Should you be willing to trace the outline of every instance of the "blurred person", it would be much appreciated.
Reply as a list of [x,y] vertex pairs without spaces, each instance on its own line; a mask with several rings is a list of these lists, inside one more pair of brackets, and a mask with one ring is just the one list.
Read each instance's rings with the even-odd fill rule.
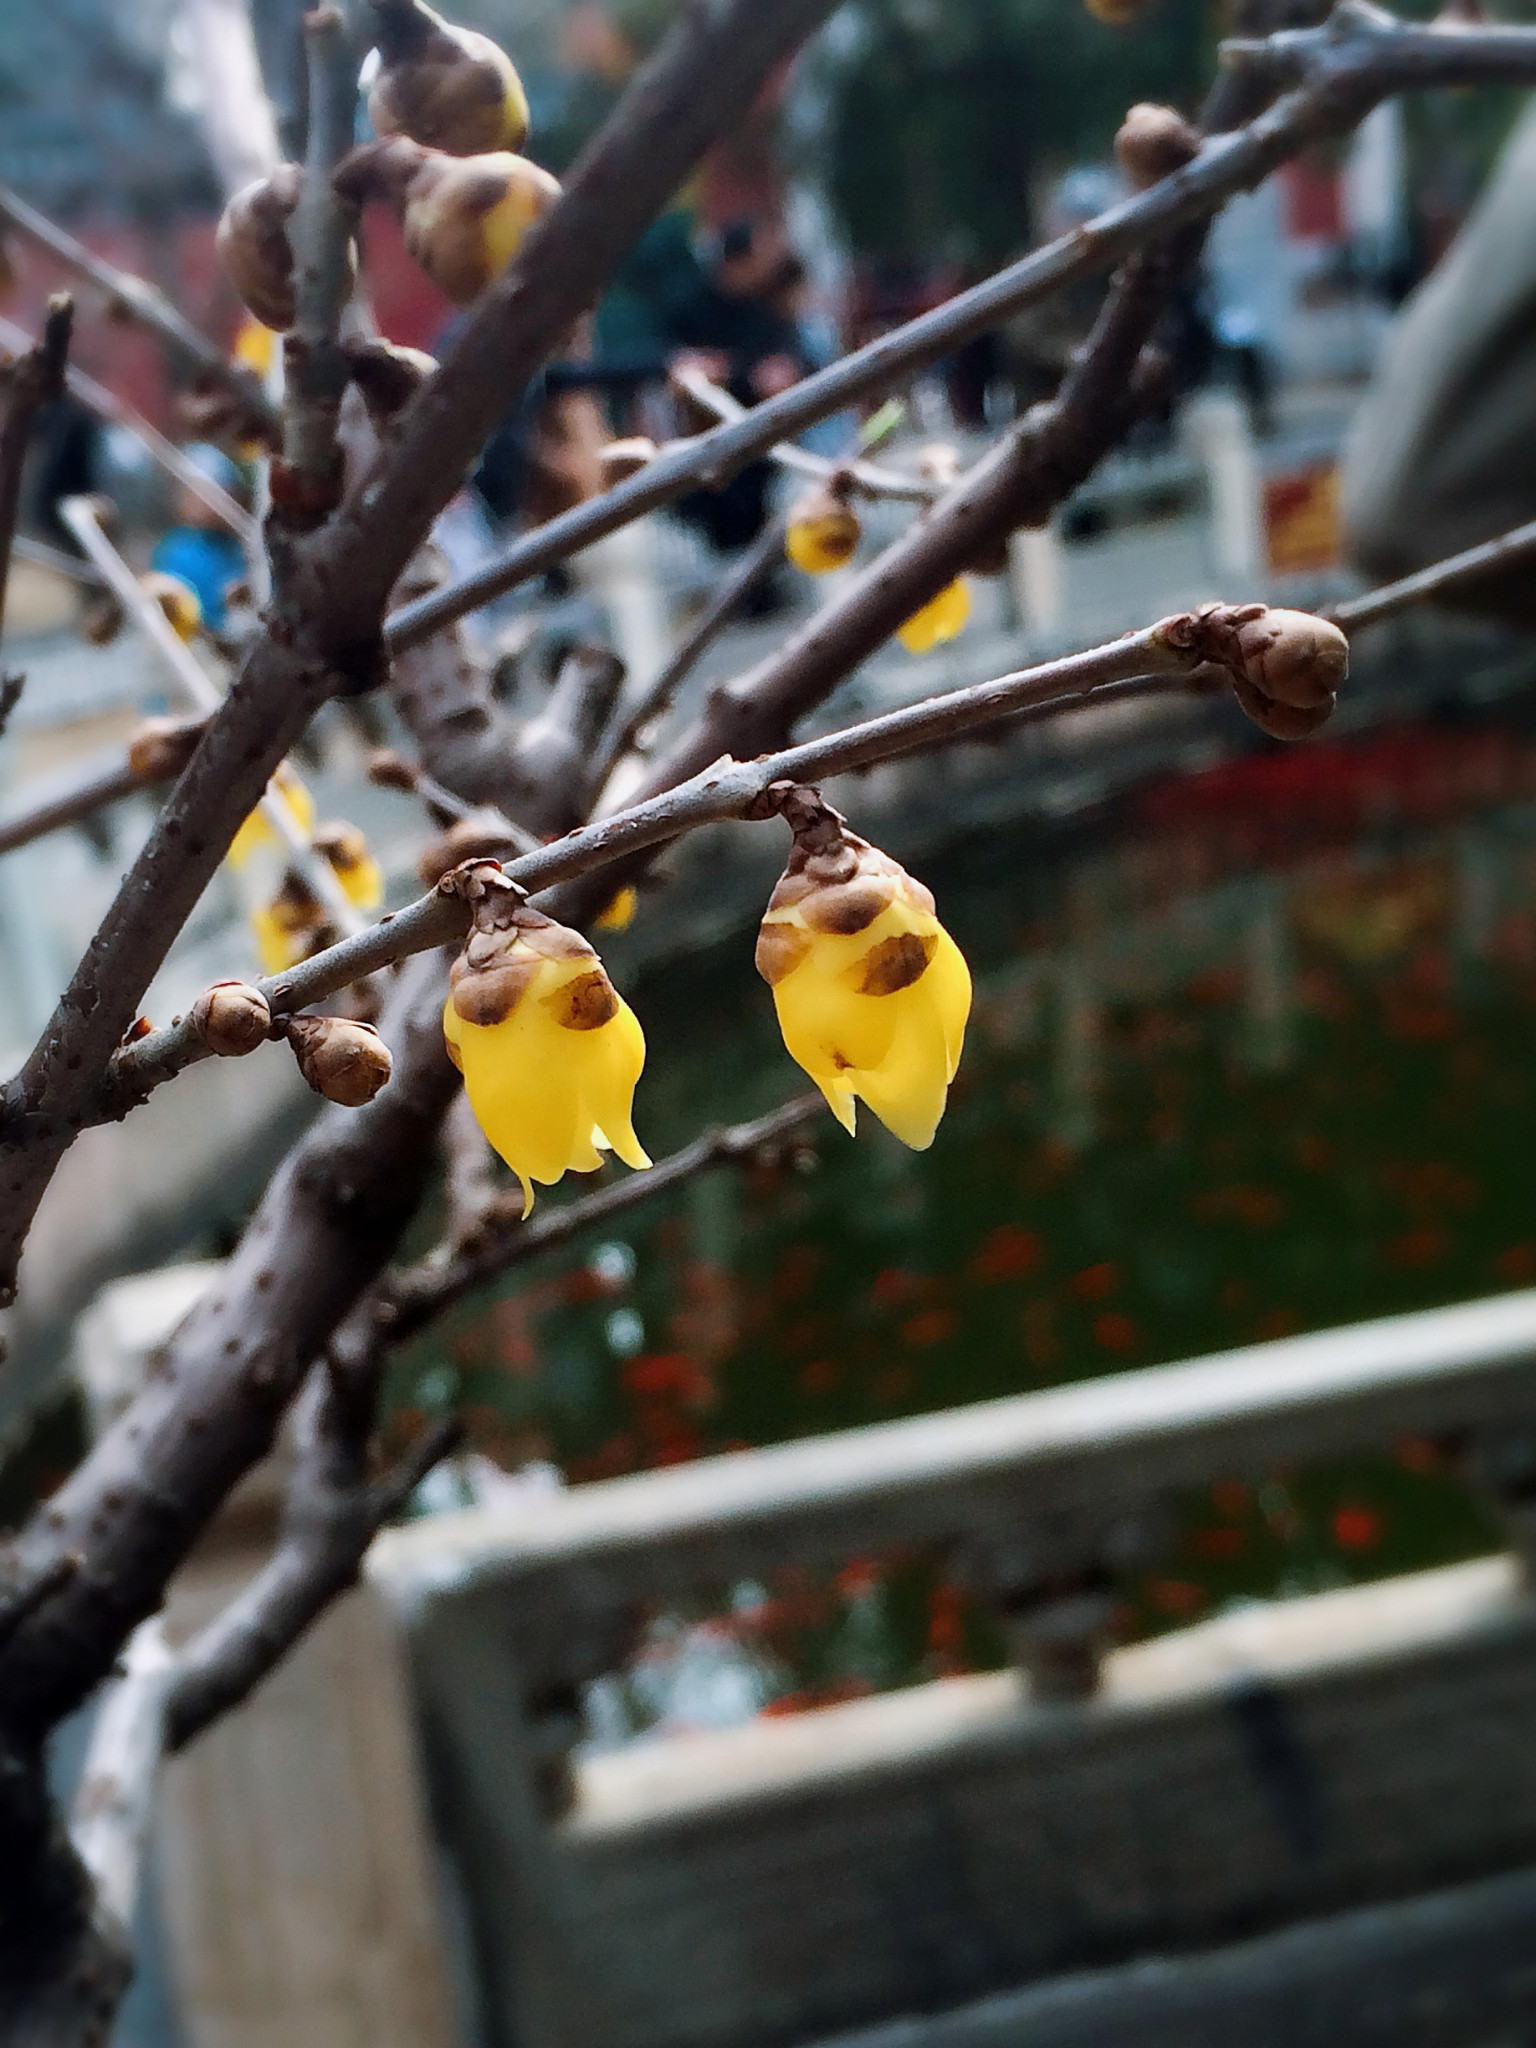
[[[151,567],[188,585],[198,597],[203,625],[214,634],[224,630],[230,586],[244,581],[248,566],[241,542],[200,498],[183,485],[177,492],[174,523],[155,545],[151,557]],[[208,443],[193,443],[183,450],[186,459],[205,477],[240,502],[249,496],[239,464]]]
[[[1440,264],[1404,305],[1351,430],[1343,464],[1342,503],[1347,548],[1354,563],[1373,580],[1389,581],[1536,518],[1536,155],[1535,107],[1520,120],[1479,200]],[[1536,576],[1528,561],[1483,578],[1446,600],[1519,624],[1536,624]]]

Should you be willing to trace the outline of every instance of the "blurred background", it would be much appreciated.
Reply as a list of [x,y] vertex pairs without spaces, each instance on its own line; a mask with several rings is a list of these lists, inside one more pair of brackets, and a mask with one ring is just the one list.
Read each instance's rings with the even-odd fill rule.
[[[714,1173],[488,1289],[396,1359],[388,1431],[399,1445],[458,1408],[468,1445],[420,1489],[419,1518],[536,1504],[587,1484],[1525,1288],[1535,1284],[1536,648],[1523,628],[1480,613],[1416,609],[1362,636],[1340,716],[1303,748],[1274,746],[1223,705],[1130,705],[858,779],[840,797],[858,828],[922,871],[977,977],[970,1045],[936,1144],[914,1156],[873,1126],[854,1145],[817,1126],[742,1170]],[[1131,101],[1197,107],[1224,24],[1205,0],[1094,0],[849,0],[643,240],[570,353],[495,439],[438,536],[457,568],[586,493],[606,439],[687,429],[667,372],[692,361],[749,405],[1113,203],[1123,190],[1109,145]],[[819,715],[827,725],[1098,640],[1209,596],[1322,604],[1363,586],[1338,514],[1348,430],[1401,306],[1450,248],[1521,108],[1517,93],[1410,96],[1229,204],[1173,323],[1168,399],[995,577],[975,579],[967,631],[931,655],[884,650]],[[0,1403],[0,1519],[14,1523],[75,1461],[99,1410],[207,1280],[311,1102],[277,1060],[200,1067],[127,1124],[87,1134],[64,1168],[30,1248]],[[266,362],[212,253],[229,119],[207,59],[240,0],[62,0],[0,17],[0,183],[115,263],[153,279],[219,344]],[[1006,1666],[1007,1633],[963,1573],[918,1547],[745,1577],[650,1611],[633,1652],[575,1702],[577,1755],[594,1759]],[[179,708],[170,681],[131,630],[100,646],[81,637],[93,595],[57,505],[80,490],[113,500],[123,552],[195,582],[214,669],[250,626],[239,546],[155,468],[138,433],[66,398],[40,437],[5,622],[6,658],[29,682],[0,746],[0,823],[109,755],[146,711]],[[1235,1473],[1181,1493],[1154,1546],[1115,1569],[1108,1627],[1120,1645],[1286,1599],[1486,1557],[1505,1538],[1443,1438],[1411,1433],[1375,1452]],[[796,1083],[750,957],[775,850],[724,831],[692,839],[603,949],[653,1045],[636,1112],[653,1156],[783,1100]],[[799,486],[763,464],[608,541],[469,622],[509,704],[533,714],[574,641],[608,639],[638,694],[719,582]],[[149,824],[141,796],[0,859],[0,1062],[18,1064]],[[535,158],[562,172],[668,23],[671,0],[469,0],[456,14],[512,51],[529,89]],[[912,382],[882,457],[899,466],[936,441],[967,457],[1057,383],[1101,296],[1094,285],[1002,326]],[[86,291],[72,360],[249,506],[256,482],[154,339]],[[394,902],[410,898],[427,825],[414,801],[363,779],[367,749],[401,737],[386,706],[329,707],[299,764],[321,807],[364,828]],[[162,1022],[211,979],[258,971],[249,887],[228,873],[210,891],[149,999]],[[660,737],[838,587],[777,563],[697,667]],[[381,331],[435,352],[455,317],[371,212],[364,280]],[[285,149],[303,135],[303,88],[294,0],[252,0],[251,20]],[[267,2038],[187,2023],[188,1966],[159,1960],[122,2023],[121,2045]],[[9,236],[0,268],[0,315],[30,336],[65,274],[32,240]],[[903,507],[871,505],[862,560],[902,528]],[[861,422],[844,417],[806,437],[820,453],[848,453]],[[479,1953],[461,1871],[456,1947]],[[459,2012],[490,1996],[461,1960]]]

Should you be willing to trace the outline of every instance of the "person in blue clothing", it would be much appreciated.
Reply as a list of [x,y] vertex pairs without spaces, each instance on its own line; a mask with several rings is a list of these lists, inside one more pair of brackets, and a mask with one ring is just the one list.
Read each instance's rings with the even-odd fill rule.
[[[199,599],[203,625],[212,633],[224,630],[229,587],[245,578],[248,564],[240,542],[201,500],[183,486],[178,495],[176,522],[155,545],[150,566],[187,584]],[[216,448],[202,443],[189,446],[182,452],[200,473],[238,499],[244,493],[244,482],[238,465]]]

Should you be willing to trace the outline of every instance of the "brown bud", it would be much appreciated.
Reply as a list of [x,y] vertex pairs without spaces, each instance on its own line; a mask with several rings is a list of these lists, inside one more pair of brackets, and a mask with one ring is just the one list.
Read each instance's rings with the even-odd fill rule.
[[452,825],[423,851],[418,864],[418,872],[425,886],[433,887],[448,873],[465,862],[480,859],[500,861],[516,854],[520,848],[508,831],[507,822],[497,810],[487,808],[473,811]]
[[1138,103],[1128,111],[1115,138],[1115,152],[1133,188],[1144,191],[1185,166],[1200,153],[1201,136],[1175,109],[1150,103]]
[[437,370],[436,360],[426,352],[371,338],[344,340],[341,345],[353,382],[361,392],[376,429],[388,425]]
[[1161,622],[1156,632],[1193,661],[1217,663],[1228,671],[1239,703],[1247,715],[1274,737],[1289,740],[1304,737],[1327,720],[1336,702],[1337,690],[1348,674],[1348,641],[1338,626],[1309,613],[1252,603],[1242,606],[1211,604]]
[[633,436],[610,441],[600,450],[599,459],[603,488],[609,489],[637,473],[655,459],[658,452],[657,444],[647,436]]
[[369,117],[380,136],[402,134],[422,144],[459,156],[522,148],[529,132],[528,104],[512,60],[487,36],[446,22],[419,0],[375,0],[381,65],[368,94]]
[[129,738],[127,750],[128,764],[135,776],[148,784],[173,780],[181,774],[199,743],[205,728],[204,720],[152,717],[141,721]]
[[398,135],[358,146],[341,162],[332,181],[342,197],[359,206],[375,196],[389,202],[401,221],[407,251],[445,295],[459,305],[469,305],[513,257],[525,234],[559,197],[559,182],[527,159],[502,151],[461,158],[426,148]]
[[294,1050],[299,1069],[308,1085],[328,1100],[346,1107],[359,1107],[371,1101],[389,1081],[391,1070],[390,1051],[371,1024],[332,1017],[300,1016],[285,1020],[281,1028]]
[[79,632],[88,643],[95,646],[110,645],[122,630],[126,617],[122,604],[111,591],[102,588],[90,593],[85,599],[78,620]]
[[365,774],[368,781],[376,786],[394,789],[407,794],[415,793],[418,783],[418,771],[403,755],[391,748],[381,747],[370,751],[365,764]]
[[221,1056],[243,1056],[253,1051],[269,1037],[272,1020],[268,1002],[258,989],[234,980],[214,984],[195,999],[189,1020],[202,1043],[212,1052]]
[[224,268],[249,311],[266,326],[282,332],[292,326],[296,312],[293,279],[293,257],[286,227],[302,191],[302,173],[298,165],[285,163],[233,195],[218,224],[215,247]]

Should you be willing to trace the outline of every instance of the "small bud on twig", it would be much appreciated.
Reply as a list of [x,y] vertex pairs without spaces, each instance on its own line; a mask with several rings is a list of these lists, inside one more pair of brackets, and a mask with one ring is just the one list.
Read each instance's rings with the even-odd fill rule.
[[129,738],[127,749],[128,764],[135,776],[147,783],[172,781],[182,773],[201,739],[205,725],[204,720],[152,717],[141,721]]
[[371,1101],[389,1081],[392,1066],[390,1051],[372,1025],[354,1020],[306,1015],[283,1020],[279,1028],[292,1047],[301,1073],[309,1086],[328,1100],[346,1107],[360,1107]]
[[243,188],[230,199],[218,224],[215,246],[222,265],[249,311],[266,326],[282,332],[292,326],[296,315],[292,249],[288,238],[288,222],[300,199],[303,175],[298,164],[281,164],[268,175]]
[[502,815],[494,809],[483,807],[456,821],[424,849],[418,864],[418,872],[425,886],[434,887],[451,871],[469,861],[486,860],[496,862],[513,857],[521,850]]
[[235,1057],[247,1055],[267,1040],[273,1023],[268,1002],[258,989],[232,979],[212,985],[197,998],[189,1017],[193,1028],[202,1043],[216,1056]]
[[1162,621],[1156,629],[1168,645],[1201,661],[1216,663],[1228,671],[1240,706],[1254,722],[1276,739],[1295,740],[1306,736],[1325,722],[1337,702],[1337,690],[1348,674],[1348,641],[1339,627],[1310,613],[1253,603],[1242,606],[1215,604]]
[[647,436],[631,436],[610,441],[598,452],[603,489],[610,489],[637,473],[655,459],[658,452],[657,444]]
[[1138,103],[1127,112],[1115,139],[1115,153],[1133,188],[1144,191],[1190,163],[1200,153],[1201,136],[1175,109],[1150,103]]

